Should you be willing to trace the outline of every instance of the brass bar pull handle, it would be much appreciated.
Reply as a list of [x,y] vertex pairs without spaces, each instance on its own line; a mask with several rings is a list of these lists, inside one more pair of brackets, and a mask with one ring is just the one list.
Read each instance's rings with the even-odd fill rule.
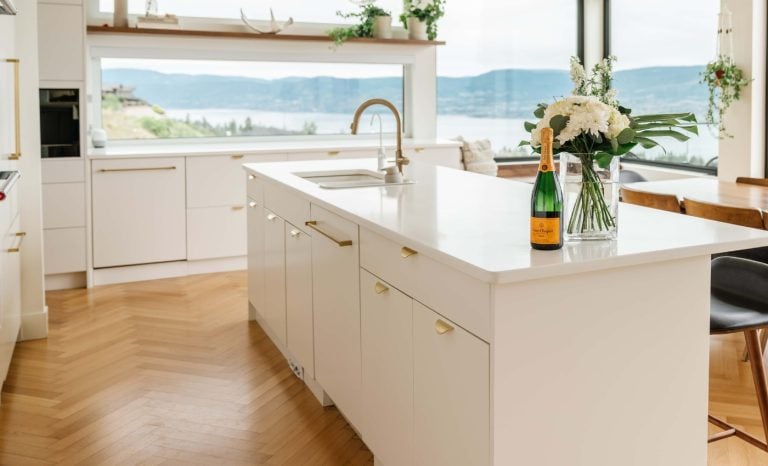
[[231,158],[235,160],[239,160],[244,158],[244,156],[243,154],[240,154],[236,155],[232,155]]
[[20,114],[21,110],[20,105],[20,60],[17,58],[11,58],[4,60],[8,63],[13,64],[14,69],[13,73],[14,77],[14,108],[15,140],[15,152],[9,156],[9,160],[18,160],[22,157],[21,150],[21,129]]
[[425,151],[425,148],[422,147],[418,147],[414,149],[414,152],[417,153],[421,153]]
[[412,256],[418,254],[418,252],[410,248],[406,247],[402,247],[400,253],[402,258],[407,258]]
[[388,291],[389,287],[378,281],[375,285],[374,289],[377,294],[381,294]]
[[17,246],[13,248],[10,248],[6,251],[9,253],[19,253],[21,248],[21,245],[27,233],[25,232],[18,232],[13,236],[20,237],[19,242]]
[[301,233],[300,230],[294,229],[293,228],[290,232],[290,236],[296,238],[298,238],[299,237]]
[[328,151],[327,154],[328,156],[333,157],[338,156],[340,153],[340,151]]
[[234,211],[237,211],[242,210],[246,207],[243,205],[239,205],[237,206],[233,206],[230,208]]
[[437,334],[442,335],[450,332],[454,330],[453,326],[444,321],[440,319],[436,321],[435,325],[435,329],[437,333]]
[[97,170],[101,173],[118,172],[150,171],[165,171],[176,170],[177,166],[165,166],[161,167],[150,167],[128,168],[106,169],[101,169]]
[[352,240],[340,240],[325,232],[318,227],[318,221],[308,221],[304,224],[329,239],[335,243],[340,247],[345,247],[350,246],[353,244]]
[[270,221],[274,221],[277,217],[275,214],[269,213],[266,218]]
[[258,205],[256,204],[258,203],[251,201],[248,203],[249,207],[254,208]]
[[15,236],[20,237],[24,237],[28,234],[25,232],[19,232],[15,234]]

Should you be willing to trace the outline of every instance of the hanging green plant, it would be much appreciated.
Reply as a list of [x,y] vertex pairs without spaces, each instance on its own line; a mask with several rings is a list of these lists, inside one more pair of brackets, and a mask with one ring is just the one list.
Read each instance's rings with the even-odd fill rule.
[[352,18],[358,18],[360,22],[356,25],[347,27],[338,27],[332,29],[326,32],[334,42],[336,48],[348,40],[354,38],[373,37],[374,22],[376,17],[391,16],[391,13],[379,7],[372,3],[361,3],[359,12],[345,13],[338,11],[336,12],[337,16],[347,19]]
[[743,88],[751,81],[745,78],[742,70],[734,64],[731,58],[721,55],[718,59],[708,63],[705,69],[701,74],[702,83],[706,84],[708,91],[708,106],[706,118],[706,122],[710,124],[718,124],[720,138],[733,136],[727,133],[724,123],[724,116],[728,108],[736,101],[740,99]]

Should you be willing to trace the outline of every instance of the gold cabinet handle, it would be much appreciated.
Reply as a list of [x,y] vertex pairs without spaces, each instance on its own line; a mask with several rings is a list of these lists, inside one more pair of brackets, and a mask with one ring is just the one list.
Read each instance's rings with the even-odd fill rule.
[[352,240],[340,240],[334,237],[326,232],[322,230],[318,227],[318,221],[306,221],[305,225],[321,234],[335,243],[340,247],[345,247],[350,246],[353,244]]
[[244,209],[246,207],[243,205],[239,205],[237,206],[233,206],[230,208],[234,211],[239,211]]
[[250,180],[255,180],[256,177],[254,176],[256,175],[250,174],[248,176],[249,181]]
[[421,153],[425,151],[425,148],[422,147],[418,147],[414,149],[414,152],[417,153]]
[[446,322],[440,319],[438,319],[435,323],[435,329],[437,333],[437,334],[442,335],[450,332],[454,330],[454,327]]
[[301,233],[300,230],[294,229],[293,228],[290,232],[290,236],[296,238],[298,238],[299,237]]
[[389,287],[378,281],[375,285],[374,289],[377,294],[381,294],[388,291]]
[[9,160],[18,160],[22,157],[21,150],[21,142],[20,101],[20,60],[17,58],[9,58],[4,60],[8,63],[13,64],[14,86],[14,103],[15,147],[15,152],[8,157]]
[[338,156],[340,153],[340,151],[328,151],[327,154],[328,156],[333,157]]
[[253,201],[250,201],[248,204],[250,208],[255,208],[257,205],[257,203]]
[[271,213],[266,216],[267,220],[272,221],[273,221],[278,217],[274,214]]
[[15,235],[15,236],[20,237],[24,237],[28,234],[25,232],[17,232]]
[[9,253],[19,253],[21,248],[21,245],[23,241],[27,234],[26,232],[18,232],[13,236],[20,237],[19,242],[17,246],[13,248],[10,248],[6,251]]
[[414,255],[418,254],[418,252],[410,248],[406,247],[402,247],[400,253],[402,258],[407,258]]
[[175,166],[165,166],[161,167],[149,167],[127,168],[105,169],[100,169],[97,171],[101,173],[118,172],[132,172],[139,171],[137,172],[148,171],[168,171],[175,170],[178,168]]
[[232,155],[231,158],[235,160],[239,160],[245,157],[244,156],[243,154],[239,154],[237,155]]

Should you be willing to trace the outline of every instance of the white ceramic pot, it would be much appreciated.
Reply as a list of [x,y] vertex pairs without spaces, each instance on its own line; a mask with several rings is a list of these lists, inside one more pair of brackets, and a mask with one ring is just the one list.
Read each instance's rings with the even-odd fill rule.
[[128,0],[114,0],[114,8],[113,27],[128,27]]
[[422,21],[415,17],[408,17],[408,25],[409,39],[418,40],[428,40],[427,29],[426,22]]
[[391,16],[378,16],[374,18],[373,27],[373,37],[379,39],[392,39],[392,20]]

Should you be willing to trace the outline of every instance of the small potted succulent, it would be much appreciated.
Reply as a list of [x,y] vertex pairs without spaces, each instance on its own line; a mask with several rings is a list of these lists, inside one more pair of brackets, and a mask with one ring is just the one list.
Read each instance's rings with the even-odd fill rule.
[[432,0],[426,3],[416,0],[407,0],[404,7],[404,11],[400,18],[403,25],[409,32],[409,39],[418,40],[436,40],[438,31],[437,26],[438,20],[444,16],[444,12],[445,0]]
[[337,11],[337,15],[342,18],[358,18],[359,22],[357,25],[334,28],[328,31],[329,37],[334,40],[335,46],[340,46],[349,39],[371,37],[384,39],[388,39],[392,37],[391,21],[392,23],[391,13],[376,5],[374,0],[359,3],[360,10],[356,12],[348,13]]
[[719,138],[733,137],[728,134],[724,125],[724,116],[728,108],[741,97],[741,92],[751,81],[745,78],[742,70],[734,64],[732,58],[721,55],[715,60],[708,63],[705,69],[701,74],[702,81],[708,88],[708,106],[706,120],[708,124],[718,124]]

